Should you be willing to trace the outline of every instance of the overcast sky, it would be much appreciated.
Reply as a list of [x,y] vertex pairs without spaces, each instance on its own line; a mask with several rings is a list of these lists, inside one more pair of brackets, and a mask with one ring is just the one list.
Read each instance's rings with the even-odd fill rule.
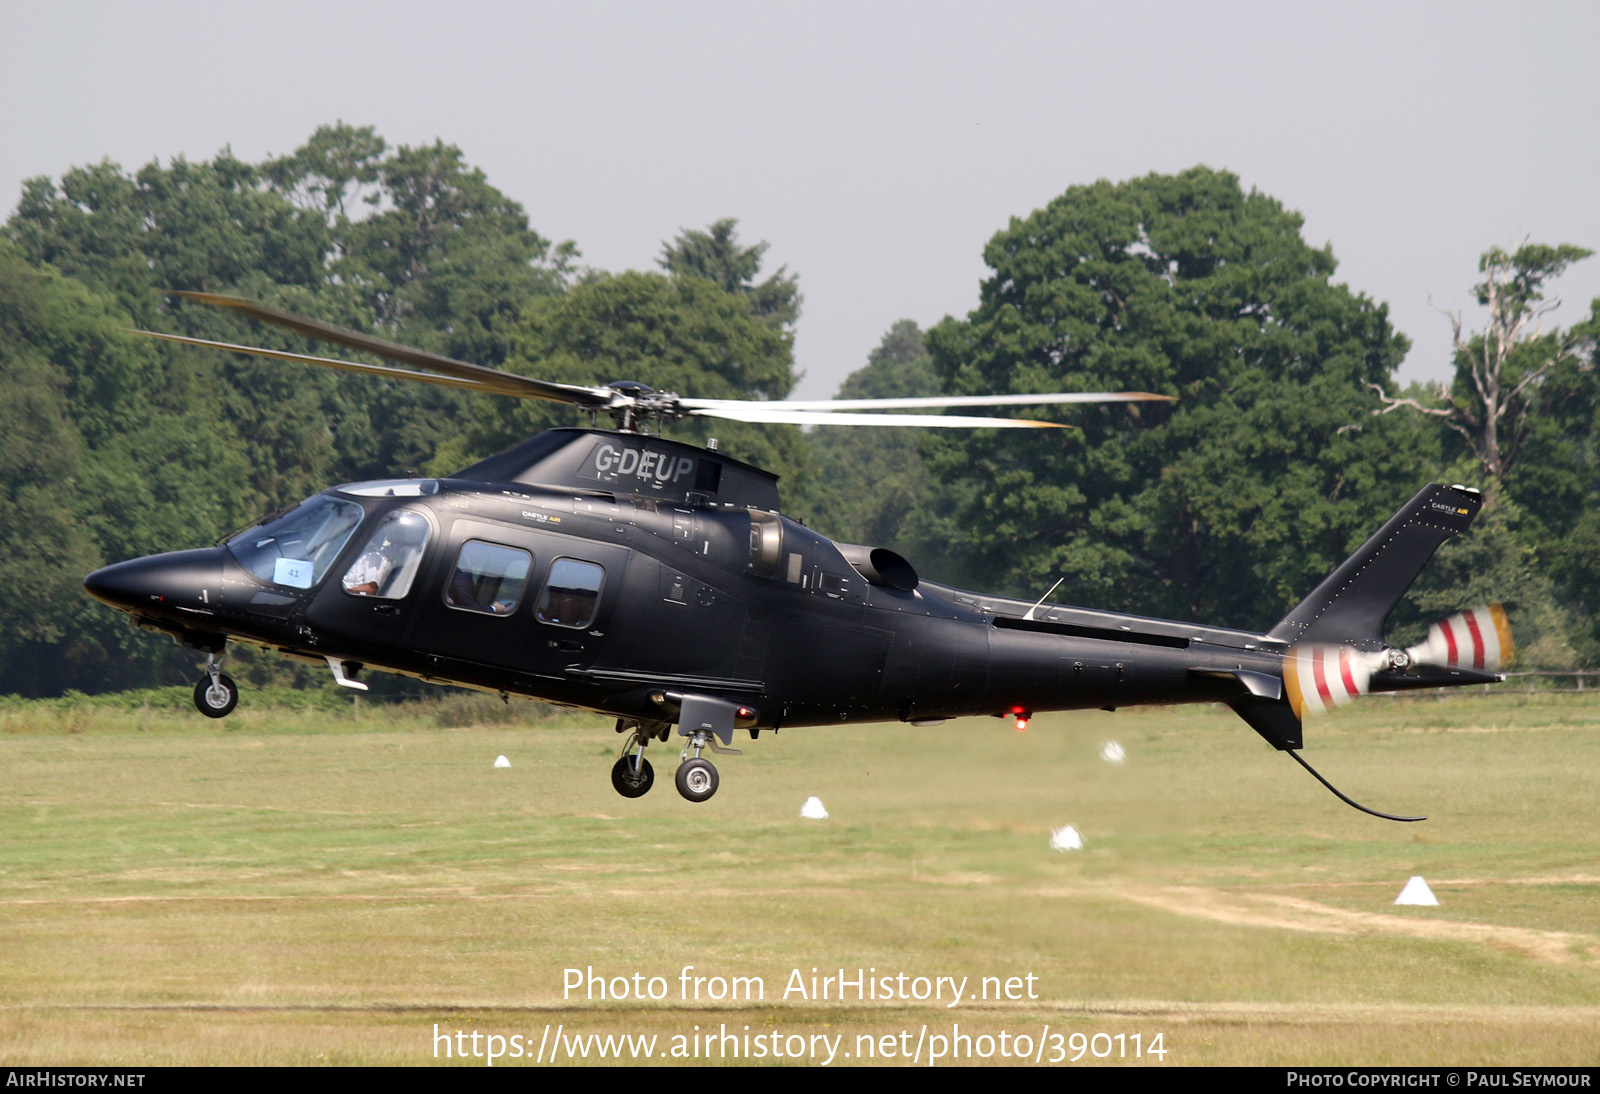
[[[64,2],[0,8],[6,56],[0,79],[6,114],[0,160],[3,211],[14,209],[22,179],[108,158],[131,169],[159,157],[209,158],[227,144],[245,161],[294,150],[321,123],[373,124],[392,145],[445,139],[526,209],[541,234],[577,242],[588,265],[653,269],[664,239],[731,215],[746,242],[769,241],[769,263],[798,273],[805,300],[796,346],[804,397],[829,396],[898,318],[929,324],[975,306],[988,237],[1074,185],[1209,164],[1301,212],[1311,244],[1332,243],[1340,280],[1384,303],[1414,344],[1402,380],[1447,376],[1450,328],[1426,300],[1469,310],[1478,254],[1521,236],[1600,249],[1600,145],[1593,123],[1600,96],[1600,3],[1496,3],[805,3],[279,2]],[[1562,279],[1560,325],[1577,322],[1600,291],[1600,256]]]

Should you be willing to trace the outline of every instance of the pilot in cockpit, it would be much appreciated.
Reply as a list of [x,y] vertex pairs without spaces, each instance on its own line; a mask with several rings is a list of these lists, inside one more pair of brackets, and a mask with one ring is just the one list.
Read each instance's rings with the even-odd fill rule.
[[387,538],[379,547],[368,551],[358,558],[344,576],[343,585],[347,592],[359,595],[376,595],[392,571],[394,563],[387,551],[393,546]]
[[391,597],[404,596],[410,585],[410,575],[416,570],[428,529],[426,521],[417,514],[401,512],[388,516],[368,544],[368,548],[345,573],[341,583],[346,592],[357,595]]

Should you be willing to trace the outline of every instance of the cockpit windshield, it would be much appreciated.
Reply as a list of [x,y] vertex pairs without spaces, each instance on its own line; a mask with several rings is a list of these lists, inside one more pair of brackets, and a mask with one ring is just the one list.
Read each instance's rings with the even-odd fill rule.
[[227,547],[241,565],[259,579],[294,588],[308,589],[319,582],[360,523],[365,511],[356,503],[318,494],[281,517],[245,530],[227,541]]

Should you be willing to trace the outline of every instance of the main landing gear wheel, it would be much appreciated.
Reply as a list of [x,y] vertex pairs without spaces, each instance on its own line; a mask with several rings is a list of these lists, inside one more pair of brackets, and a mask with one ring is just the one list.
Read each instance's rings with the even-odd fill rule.
[[196,683],[193,693],[194,702],[200,713],[211,718],[222,718],[232,712],[238,702],[239,690],[234,681],[226,674],[218,673],[214,677],[208,674]]
[[650,790],[653,784],[653,770],[651,764],[641,756],[637,758],[638,768],[635,772],[635,757],[631,755],[624,755],[614,764],[611,775],[613,784],[618,793],[627,798],[639,798]]
[[707,760],[696,758],[681,763],[676,773],[675,780],[678,791],[687,800],[693,802],[703,802],[712,797],[718,788],[719,778],[715,767]]

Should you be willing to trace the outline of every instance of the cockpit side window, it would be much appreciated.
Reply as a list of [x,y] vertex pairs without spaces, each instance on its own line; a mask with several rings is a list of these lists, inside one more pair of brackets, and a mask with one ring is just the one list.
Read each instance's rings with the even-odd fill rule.
[[247,529],[228,540],[227,548],[241,565],[258,579],[294,588],[307,589],[319,582],[362,520],[365,512],[360,505],[320,494],[275,520]]
[[444,595],[446,605],[461,610],[501,616],[512,614],[520,604],[534,560],[529,552],[521,549],[477,540],[470,540],[463,544]]
[[362,552],[343,577],[342,586],[348,594],[398,600],[408,594],[422,562],[431,527],[427,518],[420,512],[401,509],[386,514],[377,526]]
[[594,620],[604,577],[604,569],[595,563],[569,558],[559,558],[553,563],[537,607],[537,617],[541,622],[580,629],[589,626]]

